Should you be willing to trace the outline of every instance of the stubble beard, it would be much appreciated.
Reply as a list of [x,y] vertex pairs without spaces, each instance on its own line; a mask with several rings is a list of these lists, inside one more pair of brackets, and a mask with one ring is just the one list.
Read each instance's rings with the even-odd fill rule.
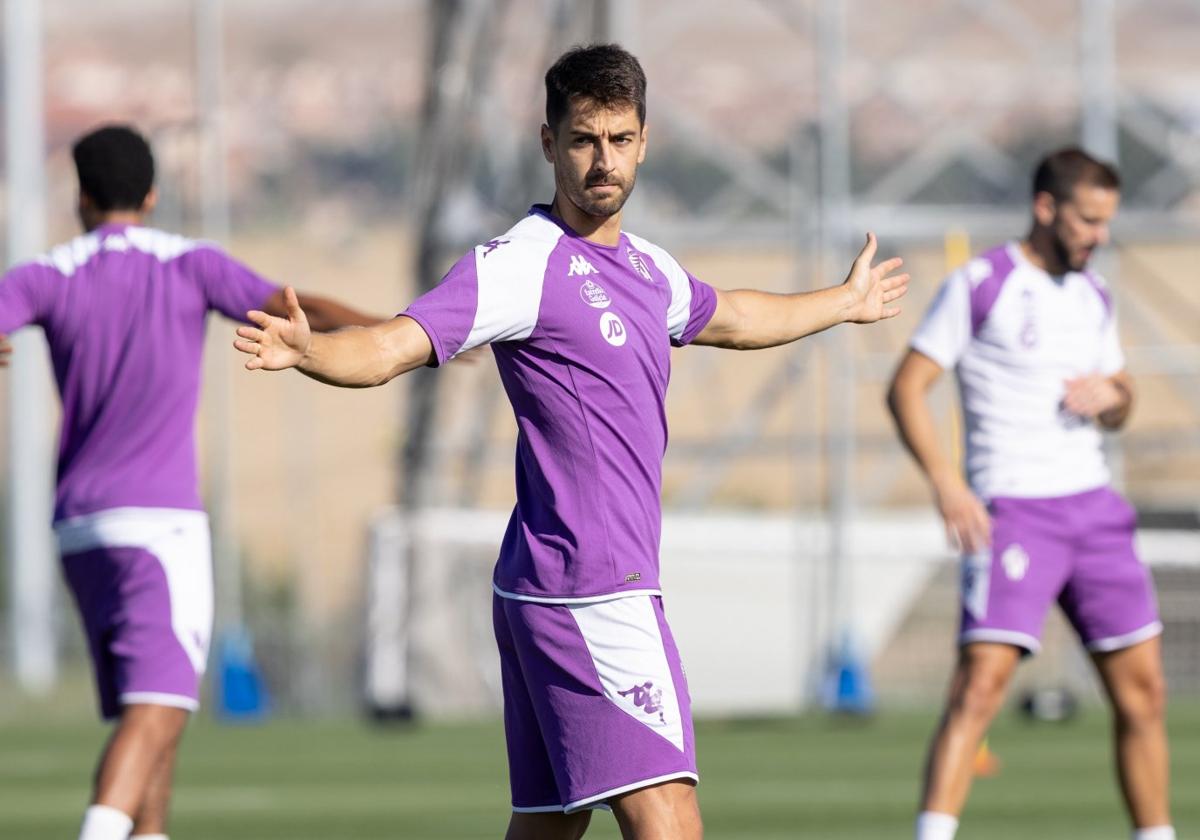
[[[631,193],[634,185],[634,177],[630,178],[627,182],[610,177],[600,182],[587,182],[581,187],[576,187],[568,191],[569,199],[584,213],[595,218],[608,218],[621,212]],[[600,183],[609,184],[617,187],[617,192],[613,195],[602,198],[597,198],[590,196],[587,189]]]

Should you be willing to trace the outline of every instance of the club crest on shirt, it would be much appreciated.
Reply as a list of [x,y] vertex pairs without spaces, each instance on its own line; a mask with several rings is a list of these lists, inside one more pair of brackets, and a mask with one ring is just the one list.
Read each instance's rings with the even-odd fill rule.
[[653,277],[646,262],[644,257],[638,252],[630,248],[627,251],[628,260],[632,267],[647,281],[653,282]]
[[623,346],[627,339],[627,332],[625,326],[619,317],[611,312],[604,312],[600,319],[599,326],[601,334],[610,345],[617,347]]
[[611,303],[611,299],[603,288],[589,279],[585,279],[584,283],[580,288],[580,296],[582,300],[590,306],[595,308],[602,309],[607,308]]
[[1013,581],[1019,581],[1024,578],[1028,570],[1030,560],[1028,555],[1021,545],[1014,543],[1005,549],[1001,557],[1001,563],[1007,577]]

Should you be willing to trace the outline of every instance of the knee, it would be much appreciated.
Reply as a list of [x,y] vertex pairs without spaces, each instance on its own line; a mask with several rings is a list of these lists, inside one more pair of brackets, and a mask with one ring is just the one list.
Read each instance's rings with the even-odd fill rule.
[[1166,698],[1166,681],[1161,673],[1141,675],[1123,688],[1114,702],[1114,709],[1120,723],[1127,726],[1141,726],[1158,724],[1165,718]]
[[171,707],[139,704],[125,707],[119,726],[130,734],[150,742],[158,749],[166,751],[174,750],[184,731],[189,715],[185,710]]
[[1008,682],[1007,674],[993,669],[978,668],[969,670],[961,681],[952,704],[953,711],[962,716],[974,721],[987,722],[995,715],[1003,702]]

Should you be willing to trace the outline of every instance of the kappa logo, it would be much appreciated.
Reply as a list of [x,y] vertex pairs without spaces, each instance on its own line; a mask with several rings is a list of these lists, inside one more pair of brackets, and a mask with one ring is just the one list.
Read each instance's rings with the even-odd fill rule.
[[617,315],[611,312],[606,312],[600,318],[599,325],[601,334],[610,345],[617,347],[623,346],[627,339],[627,332],[623,323]]
[[1019,581],[1024,578],[1029,568],[1030,558],[1021,545],[1015,543],[1006,548],[1001,557],[1001,563],[1008,578],[1013,581]]
[[482,256],[485,258],[491,253],[503,245],[508,244],[510,240],[504,239],[493,239],[485,244]]
[[598,274],[598,271],[587,259],[580,255],[571,255],[568,276],[582,276],[592,274]]
[[646,262],[644,257],[638,252],[632,249],[627,249],[628,260],[633,268],[647,281],[653,282],[653,277]]
[[606,308],[611,305],[611,300],[603,288],[589,279],[588,278],[580,288],[580,295],[583,301],[592,307],[602,309]]
[[640,685],[636,685],[625,691],[619,691],[618,694],[623,697],[631,698],[635,706],[640,708],[647,715],[657,715],[661,723],[665,723],[665,717],[662,702],[663,692],[661,688],[655,689],[652,681],[647,681]]

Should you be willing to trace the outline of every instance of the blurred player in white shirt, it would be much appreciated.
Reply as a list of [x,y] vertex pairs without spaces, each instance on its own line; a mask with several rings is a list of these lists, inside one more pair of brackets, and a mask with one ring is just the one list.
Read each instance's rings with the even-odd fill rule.
[[[1120,184],[1116,169],[1076,149],[1063,149],[1044,158],[1034,175],[1030,234],[980,255],[946,280],[917,330],[892,383],[888,398],[901,438],[929,480],[951,541],[964,552],[960,653],[942,720],[930,746],[916,840],[951,840],[972,781],[972,761],[1021,658],[1039,651],[1041,627],[1051,604],[1057,601],[1091,654],[1114,710],[1118,775],[1137,840],[1175,840],[1168,804],[1168,768],[1159,620],[1152,580],[1133,550],[1136,513],[1110,486],[1100,430],[1119,430],[1129,415],[1134,392],[1120,348],[1111,297],[1102,278],[1087,268],[1093,252],[1109,241],[1109,225],[1118,208]],[[964,479],[941,447],[926,397],[936,380],[949,368],[957,374],[964,420],[967,475]]]

